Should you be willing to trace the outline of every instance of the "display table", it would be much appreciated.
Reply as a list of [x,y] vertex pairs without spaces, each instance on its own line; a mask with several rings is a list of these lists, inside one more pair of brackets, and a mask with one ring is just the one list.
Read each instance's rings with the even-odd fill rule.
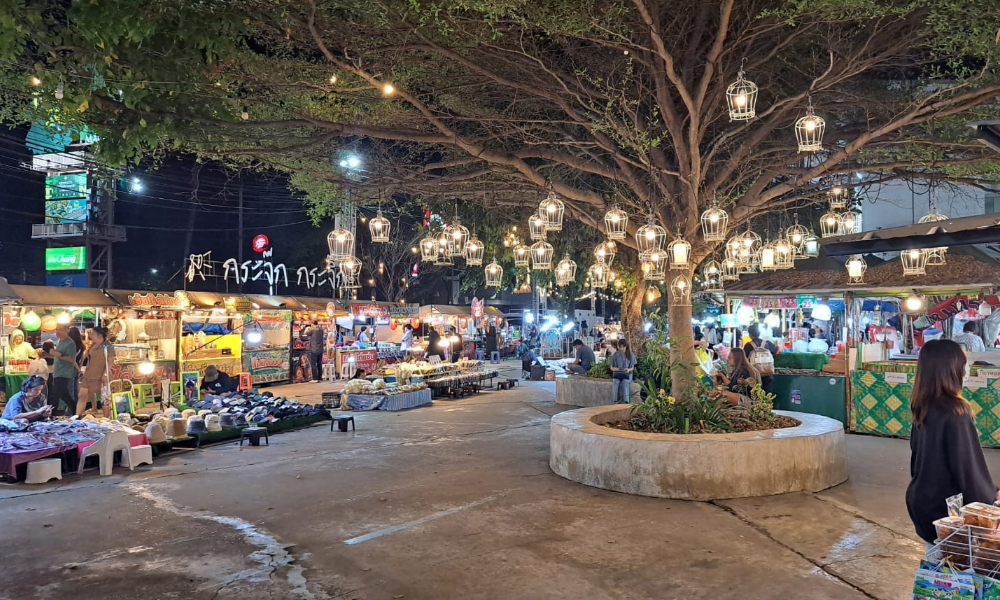
[[[912,414],[910,408],[910,399],[914,377],[914,373],[882,372],[859,370],[851,373],[852,399],[851,431],[888,436],[909,437],[912,425]],[[982,446],[1000,448],[1000,391],[1000,379],[983,377],[968,378],[961,394],[970,404]]]
[[67,445],[46,447],[39,449],[15,450],[0,452],[0,475],[6,475],[9,481],[17,481],[17,466],[44,458],[61,454],[76,448],[78,444],[69,444]]
[[406,409],[432,403],[432,394],[430,389],[424,389],[413,392],[389,395],[379,394],[349,394],[346,399],[347,405],[356,410],[366,411],[375,409],[393,411]]
[[793,411],[820,415],[836,419],[846,426],[848,422],[847,412],[846,377],[842,375],[819,373],[814,374],[800,373],[791,374],[777,373],[773,375],[771,392],[775,394],[774,407],[777,410]]

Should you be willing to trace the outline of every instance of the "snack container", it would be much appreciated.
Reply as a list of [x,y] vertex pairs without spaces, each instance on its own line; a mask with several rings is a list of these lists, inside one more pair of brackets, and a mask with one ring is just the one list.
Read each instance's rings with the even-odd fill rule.
[[[963,517],[944,517],[933,522],[936,529],[938,540],[944,540],[953,534],[965,524],[965,521]],[[961,540],[952,540],[956,542]]]
[[961,510],[961,514],[964,520],[965,524],[992,530],[997,530],[1000,526],[1000,507],[977,502],[964,506]]

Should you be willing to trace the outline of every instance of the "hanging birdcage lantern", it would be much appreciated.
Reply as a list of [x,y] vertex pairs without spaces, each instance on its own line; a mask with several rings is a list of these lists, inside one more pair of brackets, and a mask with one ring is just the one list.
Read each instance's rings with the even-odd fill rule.
[[568,254],[565,254],[562,260],[557,264],[556,271],[556,284],[559,286],[565,286],[575,281],[576,277],[577,265],[575,261],[571,260]]
[[450,249],[451,245],[449,237],[443,232],[438,239],[438,253],[435,262],[436,265],[445,266],[452,266],[454,263]]
[[669,262],[669,269],[674,270],[688,270],[690,267],[691,244],[684,239],[679,232],[678,237],[667,246],[667,254]]
[[742,247],[742,237],[738,235],[735,235],[726,242],[726,257],[738,262],[740,259],[740,251]]
[[764,244],[763,244],[758,252],[758,258],[761,271],[772,271],[777,270],[777,266],[776,251],[774,243],[769,240]]
[[842,225],[841,220],[841,214],[833,212],[828,212],[821,217],[820,222],[821,236],[824,238],[832,237],[840,234]]
[[594,254],[597,260],[604,262],[610,267],[612,264],[617,254],[617,244],[610,240],[599,243],[595,248]]
[[518,242],[513,250],[514,260],[514,267],[530,267],[530,260],[531,248],[523,243]]
[[495,257],[490,264],[485,267],[485,287],[495,287],[500,288],[502,283],[503,269],[497,262]]
[[682,274],[673,279],[670,286],[670,302],[676,306],[683,306],[691,304],[691,281],[687,276]]
[[788,239],[782,236],[777,239],[774,244],[775,254],[775,265],[778,270],[790,269],[794,267],[795,251]]
[[753,82],[745,79],[745,72],[741,69],[738,74],[736,81],[728,86],[726,93],[730,119],[732,121],[746,121],[755,117],[755,109],[758,93],[758,87]]
[[628,214],[616,205],[605,214],[604,220],[606,235],[611,240],[622,240],[626,239],[627,234]]
[[[927,249],[927,266],[940,266],[946,264],[946,254],[948,246]],[[947,216],[937,212],[932,201],[931,206],[931,212],[923,217],[919,219],[918,223],[921,224],[934,222],[948,220]]]
[[547,197],[539,205],[538,214],[543,219],[546,231],[562,231],[563,219],[565,207],[564,203],[554,192],[550,191]]
[[539,215],[534,213],[529,219],[529,236],[532,241],[544,240],[546,236],[546,221]]
[[846,235],[851,234],[860,233],[862,229],[862,214],[855,211],[849,210],[840,214],[840,232]]
[[465,246],[470,236],[469,229],[461,224],[459,217],[456,215],[453,222],[444,228],[444,234],[448,241],[448,252],[451,257],[460,257],[464,256]]
[[860,254],[849,257],[845,265],[848,273],[848,283],[853,285],[864,284],[863,277],[867,269],[867,265],[862,256]]
[[649,303],[653,303],[657,301],[662,295],[659,289],[656,285],[649,285],[646,290],[645,295],[646,301]]
[[806,258],[813,258],[818,257],[820,246],[818,237],[810,230],[807,234],[804,239],[802,255]]
[[760,235],[749,229],[741,237],[741,243],[743,248],[750,251],[751,253],[755,253],[760,247],[762,243],[762,239]]
[[667,234],[666,230],[655,222],[655,216],[651,214],[648,217],[647,224],[639,228],[635,234],[636,240],[636,246],[640,255],[656,251],[663,251]]
[[829,206],[832,211],[842,210],[847,207],[849,196],[848,191],[846,187],[838,184],[833,186],[828,190],[827,195],[829,202]]
[[723,267],[717,261],[711,260],[703,265],[702,269],[703,289],[707,292],[716,292],[723,291]]
[[465,246],[465,258],[468,266],[478,266],[483,264],[485,249],[484,245],[475,234],[472,234],[467,242]]
[[714,205],[703,212],[700,219],[702,232],[705,241],[724,241],[727,233],[729,218],[728,212]]
[[602,261],[598,260],[588,270],[588,277],[591,287],[597,289],[602,289],[607,287],[611,270],[609,266]]
[[540,240],[531,246],[531,252],[532,270],[551,270],[554,251],[553,246],[544,240]]
[[641,269],[643,274],[644,280],[652,282],[665,281],[667,265],[668,260],[664,252],[660,251],[653,251],[641,257]]
[[927,274],[925,269],[927,262],[928,254],[925,250],[917,249],[904,250],[900,253],[900,257],[903,267],[903,274],[907,276],[914,276]]
[[822,149],[822,142],[825,129],[825,121],[814,112],[810,99],[807,108],[806,114],[795,122],[795,133],[798,145],[798,152],[815,152]]
[[438,242],[438,238],[430,234],[429,236],[422,239],[420,245],[421,257],[422,261],[429,262],[433,262],[437,260],[439,243]]
[[379,209],[376,217],[369,221],[369,226],[372,242],[377,243],[385,243],[390,241],[390,221],[383,216],[381,209]]
[[721,263],[722,273],[722,281],[735,281],[739,279],[740,272],[739,265],[736,259],[731,258],[727,258]]
[[353,256],[347,256],[339,263],[339,271],[342,281],[339,287],[347,289],[356,289],[360,288],[360,276],[362,268],[362,264],[360,260]]
[[796,213],[794,224],[786,230],[785,234],[786,238],[792,247],[793,253],[795,258],[799,258],[804,256],[804,249],[806,238],[809,234],[809,230],[798,222],[798,218]]
[[526,294],[532,292],[532,288],[531,283],[530,274],[527,274],[520,284],[515,287],[513,293],[518,294]]
[[330,232],[327,237],[330,258],[335,261],[340,261],[352,255],[354,251],[354,235],[351,231],[341,227]]

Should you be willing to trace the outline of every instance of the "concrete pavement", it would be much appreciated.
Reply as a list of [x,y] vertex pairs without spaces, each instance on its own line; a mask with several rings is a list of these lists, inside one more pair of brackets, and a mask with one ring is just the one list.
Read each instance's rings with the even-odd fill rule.
[[[903,502],[909,455],[906,441],[854,436],[849,437],[851,481],[828,492],[709,503],[690,503],[628,496],[578,485],[554,475],[548,468],[548,418],[556,412],[553,382],[525,382],[513,391],[490,392],[399,413],[354,413],[358,431],[343,433],[321,426],[271,437],[271,447],[241,448],[232,443],[158,459],[154,465],[104,478],[91,474],[44,486],[0,486],[0,531],[7,546],[0,598],[71,598],[75,600],[130,598],[355,599],[596,599],[728,598],[905,599],[922,546],[911,531]],[[325,383],[271,388],[273,392],[310,399],[332,386]],[[1000,469],[1000,452],[986,451],[992,468]]]

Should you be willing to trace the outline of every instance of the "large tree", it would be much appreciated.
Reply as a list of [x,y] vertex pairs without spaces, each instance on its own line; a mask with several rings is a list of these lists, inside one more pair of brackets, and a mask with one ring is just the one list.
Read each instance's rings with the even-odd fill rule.
[[[620,202],[633,215],[631,231],[650,213],[671,232],[680,232],[693,243],[696,262],[717,250],[699,236],[698,217],[714,198],[729,211],[737,228],[759,214],[785,210],[819,194],[832,176],[862,172],[879,180],[918,176],[982,183],[998,171],[988,151],[973,141],[967,121],[994,117],[1000,85],[994,60],[996,1],[938,0],[653,0],[456,1],[250,0],[214,2],[171,0],[78,2],[35,0],[28,5],[10,1],[0,8],[1,46],[6,117],[21,121],[45,117],[70,127],[81,120],[103,135],[101,150],[107,160],[129,160],[176,146],[241,164],[262,164],[287,171],[319,211],[337,204],[342,176],[329,157],[361,139],[386,159],[366,185],[403,189],[426,196],[476,198],[485,178],[494,190],[487,201],[521,223],[549,189],[566,201],[567,217],[598,229],[609,202]],[[729,122],[725,91],[742,67],[760,89],[756,118],[746,122]],[[798,154],[792,126],[810,101],[828,125],[822,152]],[[675,338],[689,332],[691,308],[673,302],[668,310]],[[689,356],[690,340],[674,344],[678,355]]]

